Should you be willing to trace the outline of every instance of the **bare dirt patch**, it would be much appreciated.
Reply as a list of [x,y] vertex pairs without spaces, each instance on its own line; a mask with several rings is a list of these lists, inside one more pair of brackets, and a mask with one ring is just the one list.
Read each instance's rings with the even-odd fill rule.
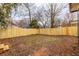
[[76,49],[74,51],[73,46],[77,46],[77,42],[78,38],[77,37],[67,36],[54,36],[40,35],[32,35],[30,36],[19,37],[7,39],[0,39],[0,42],[6,44],[8,44],[10,47],[11,48],[7,51],[1,54],[0,55],[3,56],[1,55],[6,56],[30,56],[28,55],[37,56],[57,56],[62,55],[60,56],[64,55],[62,56],[66,55],[64,56],[75,55],[79,55],[78,52],[75,52],[74,54],[74,52]]

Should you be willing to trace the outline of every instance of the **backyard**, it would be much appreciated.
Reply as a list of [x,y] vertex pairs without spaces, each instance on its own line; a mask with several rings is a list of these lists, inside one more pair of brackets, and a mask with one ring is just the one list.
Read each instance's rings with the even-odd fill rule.
[[55,56],[62,55],[60,56],[64,55],[67,56],[74,55],[72,56],[76,55],[79,55],[78,51],[79,52],[78,48],[77,50],[76,48],[77,51],[75,51],[76,45],[77,47],[77,37],[69,36],[54,36],[50,35],[52,36],[46,35],[31,35],[29,36],[25,36],[13,38],[5,39],[0,39],[0,43],[8,44],[10,47],[10,49],[9,50],[2,53],[0,55],[2,56],[6,55],[4,56]]
[[[76,3],[48,3],[42,4],[38,3],[40,4],[34,3],[0,3],[0,56],[75,56],[79,55],[79,48],[78,44],[79,46],[78,35],[78,28],[79,24],[78,23],[79,17],[79,13],[76,11],[79,10],[79,3],[75,4]],[[75,12],[77,13],[74,13]]]

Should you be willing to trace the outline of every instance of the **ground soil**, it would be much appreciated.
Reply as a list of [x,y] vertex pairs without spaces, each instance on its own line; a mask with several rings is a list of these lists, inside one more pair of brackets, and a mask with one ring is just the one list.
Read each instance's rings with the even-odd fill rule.
[[0,39],[0,43],[8,44],[10,47],[10,49],[9,50],[4,52],[0,54],[2,56],[72,56],[79,55],[79,48],[77,48],[77,44],[78,38],[77,37],[67,36],[54,36],[40,35],[29,35],[31,36],[26,36],[13,38],[5,39]]

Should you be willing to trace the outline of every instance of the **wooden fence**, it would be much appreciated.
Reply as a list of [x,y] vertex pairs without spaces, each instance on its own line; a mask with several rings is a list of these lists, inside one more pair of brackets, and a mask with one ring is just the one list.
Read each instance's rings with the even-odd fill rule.
[[77,36],[77,26],[65,27],[52,28],[40,29],[26,29],[20,28],[13,26],[11,27],[10,27],[6,30],[0,30],[0,39],[7,38],[9,38],[21,36],[25,36],[35,34],[39,34],[52,35],[64,35]]
[[35,34],[39,33],[38,32],[38,30],[36,29],[26,29],[20,28],[13,26],[14,27],[10,27],[6,30],[0,30],[0,38],[8,38],[21,36],[25,36]]
[[50,28],[44,29],[40,29],[40,32],[39,30],[40,34],[53,35],[68,35],[73,36],[77,36],[77,26],[72,26],[70,27],[62,27],[56,28],[52,28],[48,29]]

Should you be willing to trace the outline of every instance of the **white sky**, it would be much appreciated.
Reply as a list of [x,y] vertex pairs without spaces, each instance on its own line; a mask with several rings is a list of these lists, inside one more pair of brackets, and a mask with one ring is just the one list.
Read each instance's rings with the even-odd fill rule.
[[[25,15],[26,17],[21,16],[17,17],[19,16],[13,16],[12,14],[12,18],[15,20],[20,20],[24,18],[29,18],[29,17]],[[66,8],[62,11],[62,14],[58,17],[62,19],[63,18],[65,13],[70,11],[68,10],[70,9]],[[42,5],[47,4],[45,3],[35,3],[38,8],[41,4]]]
[[[18,15],[14,16],[12,13],[12,19],[15,20],[20,20],[24,18],[30,18],[28,16],[24,17],[22,16],[18,17]],[[35,3],[35,4],[38,8],[40,5],[44,5],[46,3]]]

